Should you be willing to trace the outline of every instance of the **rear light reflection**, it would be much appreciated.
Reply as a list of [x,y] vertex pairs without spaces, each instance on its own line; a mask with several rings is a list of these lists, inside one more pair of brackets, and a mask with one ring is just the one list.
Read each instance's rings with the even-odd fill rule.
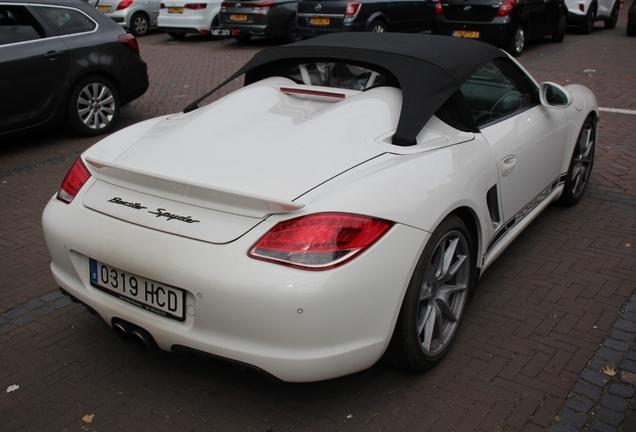
[[253,258],[307,270],[326,270],[343,264],[367,249],[383,236],[394,224],[385,220],[357,215],[338,213],[320,213],[301,217],[278,223],[252,247],[248,255]]
[[70,169],[63,180],[57,195],[57,199],[66,203],[71,203],[84,184],[90,179],[91,175],[82,161],[80,157]]

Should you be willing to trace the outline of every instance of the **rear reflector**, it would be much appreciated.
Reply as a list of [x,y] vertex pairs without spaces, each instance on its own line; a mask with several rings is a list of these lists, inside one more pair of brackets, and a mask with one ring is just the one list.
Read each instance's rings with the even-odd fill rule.
[[253,258],[307,270],[326,270],[343,264],[369,247],[382,237],[394,224],[388,221],[364,216],[340,213],[320,213],[301,217],[278,223],[252,247],[248,255]]
[[71,203],[84,184],[90,179],[91,175],[80,158],[73,164],[73,165],[65,176],[57,195],[57,199],[66,203]]

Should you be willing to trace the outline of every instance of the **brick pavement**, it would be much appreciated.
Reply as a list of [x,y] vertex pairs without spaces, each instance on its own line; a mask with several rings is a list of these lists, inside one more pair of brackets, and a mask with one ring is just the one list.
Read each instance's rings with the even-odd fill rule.
[[[148,354],[120,342],[103,322],[78,305],[67,305],[56,297],[40,226],[40,212],[76,156],[95,140],[78,139],[63,133],[10,141],[0,153],[0,388],[18,384],[20,389],[0,395],[0,430],[191,431],[228,430],[284,431],[291,430],[473,431],[536,430],[572,426],[563,421],[563,405],[590,401],[572,391],[599,371],[592,368],[596,353],[612,334],[627,301],[636,289],[636,182],[634,178],[636,115],[602,113],[595,169],[585,199],[574,208],[549,207],[483,276],[458,338],[446,361],[425,374],[412,374],[379,364],[364,372],[325,382],[301,385],[272,382],[252,372],[240,372],[223,363],[164,353]],[[159,33],[140,39],[142,53],[150,67],[151,87],[146,95],[125,108],[123,124],[178,110],[235,70],[256,51],[272,43],[263,39],[243,46],[233,41],[218,42],[195,37],[176,42]],[[633,56],[625,56],[635,42],[624,37],[625,13],[615,31],[597,30],[590,36],[568,34],[563,45],[541,42],[531,45],[520,60],[540,80],[583,83],[596,91],[601,107],[636,109]],[[633,407],[622,424],[625,432],[636,423]],[[81,420],[86,415],[94,415],[91,424]]]

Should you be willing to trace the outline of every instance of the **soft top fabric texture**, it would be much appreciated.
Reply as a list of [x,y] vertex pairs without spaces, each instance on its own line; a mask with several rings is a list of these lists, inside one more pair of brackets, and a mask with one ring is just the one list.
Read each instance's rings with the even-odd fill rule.
[[379,71],[386,71],[397,80],[397,86],[402,89],[403,103],[397,128],[392,144],[404,146],[415,145],[417,136],[426,123],[475,71],[486,62],[499,57],[507,57],[501,50],[485,43],[465,39],[425,34],[378,33],[336,33],[260,51],[238,71],[206,95],[188,106],[184,113],[196,108],[198,103],[221,87],[245,73],[245,86],[269,76],[275,76],[281,62],[292,61],[300,63],[304,60],[344,61],[366,66]]

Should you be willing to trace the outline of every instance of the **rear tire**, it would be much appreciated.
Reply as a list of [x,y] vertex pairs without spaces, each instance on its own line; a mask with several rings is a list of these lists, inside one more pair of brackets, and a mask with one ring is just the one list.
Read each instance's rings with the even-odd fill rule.
[[440,223],[431,236],[418,262],[406,292],[394,332],[383,359],[398,367],[421,371],[429,369],[437,364],[446,354],[454,341],[459,328],[465,307],[470,299],[475,286],[477,277],[475,248],[466,225],[459,217],[452,215]]
[[138,37],[143,36],[147,34],[150,28],[150,22],[148,17],[144,13],[137,12],[132,16],[130,24],[130,32],[133,36]]
[[633,26],[628,25],[626,31],[628,36],[636,36],[636,26],[632,25]]
[[619,15],[620,6],[619,4],[619,0],[616,0],[614,6],[610,15],[610,18],[604,21],[605,27],[605,28],[609,29],[613,29],[616,27]]
[[592,117],[588,117],[583,125],[577,140],[570,163],[564,187],[564,191],[559,199],[559,203],[569,206],[575,205],[580,201],[589,182],[592,170],[594,159],[596,139],[596,122]]
[[567,20],[565,15],[561,15],[561,16],[558,21],[554,31],[552,35],[552,41],[556,43],[561,43],[564,39],[566,31],[567,24]]
[[525,46],[526,40],[526,36],[524,27],[520,25],[515,30],[505,50],[513,56],[517,57],[521,54]]
[[69,95],[66,114],[70,129],[79,134],[86,136],[95,136],[111,132],[119,116],[120,110],[120,103],[117,88],[106,78],[96,75],[92,75],[83,78],[75,84]]
[[297,29],[296,20],[295,15],[290,21],[288,24],[286,33],[283,39],[285,43],[291,43],[296,42],[302,40],[302,37],[298,36],[297,31]]
[[185,37],[186,33],[184,32],[168,32],[168,35],[173,38],[176,39],[181,39]]
[[252,36],[251,34],[243,33],[239,33],[238,37],[237,35],[236,37],[237,41],[242,43],[247,42],[250,40],[251,40]]
[[388,29],[385,23],[379,20],[374,20],[369,27],[369,32],[377,32],[379,33],[388,32]]
[[591,5],[589,10],[584,20],[579,27],[580,33],[585,34],[589,34],[593,31],[596,16],[595,5]]

